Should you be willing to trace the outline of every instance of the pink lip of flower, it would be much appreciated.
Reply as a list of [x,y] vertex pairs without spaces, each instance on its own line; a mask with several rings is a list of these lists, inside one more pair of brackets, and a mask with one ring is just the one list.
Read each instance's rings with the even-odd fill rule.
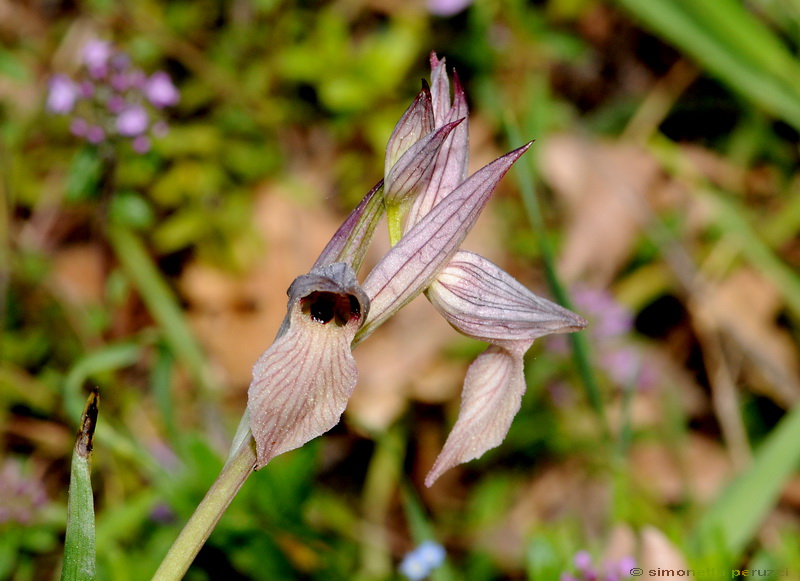
[[[275,342],[257,361],[248,395],[249,426],[256,443],[258,469],[278,454],[298,447],[337,424],[355,385],[358,375],[350,350],[416,296],[424,292],[437,309],[459,332],[491,343],[488,349],[476,359],[467,373],[459,418],[425,482],[429,487],[448,468],[478,457],[504,439],[524,393],[523,356],[536,338],[549,333],[572,332],[585,327],[586,320],[534,294],[494,264],[479,255],[458,250],[500,180],[531,143],[509,153],[467,177],[468,136],[466,99],[456,77],[454,102],[450,102],[449,84],[444,61],[431,55],[432,80],[429,98],[425,86],[388,141],[384,196],[380,183],[364,198],[329,242],[311,272],[297,279],[289,289],[289,310]],[[410,207],[402,237],[359,286],[355,276],[385,204]]]

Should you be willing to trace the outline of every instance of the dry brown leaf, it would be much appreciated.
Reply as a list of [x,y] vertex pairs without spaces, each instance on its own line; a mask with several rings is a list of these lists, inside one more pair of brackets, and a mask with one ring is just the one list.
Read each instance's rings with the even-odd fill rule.
[[757,271],[751,268],[742,267],[723,280],[710,287],[698,297],[693,311],[700,323],[722,332],[732,339],[741,354],[745,357],[746,369],[759,390],[787,409],[800,397],[800,367],[796,345],[788,333],[777,324],[776,320],[783,303],[777,289]]
[[637,148],[629,146],[594,143],[569,135],[552,136],[543,146],[541,157],[541,169],[544,177],[554,191],[567,204],[569,217],[565,242],[560,254],[559,271],[566,281],[582,279],[597,287],[606,287],[631,256],[642,219],[640,205],[650,195],[650,191],[660,178],[660,167],[648,154]]
[[651,490],[657,494],[663,504],[673,504],[684,502],[688,493],[692,499],[702,503],[710,501],[716,497],[733,473],[728,456],[725,451],[718,443],[698,434],[692,433],[686,436],[686,441],[675,450],[662,443],[643,443],[635,445],[630,452],[630,465],[635,467],[635,476],[644,488]]
[[197,262],[187,265],[179,282],[180,290],[188,302],[190,320],[200,340],[221,372],[226,383],[243,388],[250,383],[252,366],[258,357],[272,342],[285,314],[287,301],[286,290],[295,278],[309,269],[339,224],[339,218],[321,207],[309,208],[294,201],[276,187],[267,187],[258,195],[254,211],[254,218],[264,240],[264,257],[245,274],[237,275]]
[[51,278],[54,289],[61,294],[67,302],[78,305],[99,304],[103,301],[105,283],[105,273],[103,265],[103,252],[98,244],[76,244],[57,251],[52,260]]
[[661,531],[651,526],[645,526],[641,532],[641,540],[640,567],[646,571],[659,569],[676,570],[687,569],[686,559],[682,555]]
[[692,233],[708,222],[708,212],[700,201],[687,195],[686,189],[679,182],[665,178],[657,160],[645,150],[631,145],[593,141],[572,135],[564,134],[551,137],[543,146],[540,166],[544,178],[566,207],[568,222],[564,245],[560,252],[559,273],[569,282],[579,279],[597,287],[607,286],[632,255],[641,228],[651,222],[654,211],[670,208],[679,210],[683,218],[685,232]]

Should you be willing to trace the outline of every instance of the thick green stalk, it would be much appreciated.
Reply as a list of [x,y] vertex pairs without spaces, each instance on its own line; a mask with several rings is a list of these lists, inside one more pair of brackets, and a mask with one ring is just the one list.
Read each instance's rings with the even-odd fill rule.
[[179,581],[184,575],[225,511],[254,468],[256,460],[255,442],[251,436],[244,440],[223,468],[220,474],[203,499],[168,552],[151,581]]

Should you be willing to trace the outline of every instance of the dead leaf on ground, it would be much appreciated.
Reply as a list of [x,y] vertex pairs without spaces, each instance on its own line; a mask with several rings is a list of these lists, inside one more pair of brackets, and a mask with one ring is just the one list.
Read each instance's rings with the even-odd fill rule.
[[663,532],[652,526],[645,526],[641,532],[640,567],[646,571],[659,569],[676,570],[688,569],[687,564],[683,556]]
[[277,186],[268,186],[258,194],[254,209],[254,219],[264,239],[264,257],[245,274],[239,275],[196,261],[188,264],[179,280],[179,287],[188,304],[188,315],[198,337],[219,369],[225,383],[244,389],[250,383],[252,366],[261,353],[271,344],[286,312],[287,299],[286,290],[297,276],[308,271],[331,236],[339,226],[339,218],[321,206],[311,208],[294,201]]
[[684,441],[678,442],[674,447],[658,442],[636,444],[630,451],[630,465],[635,468],[635,478],[644,488],[652,491],[658,496],[661,503],[674,505],[690,500],[705,503],[715,499],[734,473],[725,449],[716,442],[695,433],[689,433]]
[[607,286],[628,260],[633,252],[642,220],[641,205],[646,204],[661,176],[660,168],[654,159],[641,149],[631,146],[595,143],[570,135],[560,135],[549,138],[541,151],[541,170],[546,181],[568,208],[568,221],[564,245],[560,251],[559,271],[566,281],[582,280],[600,288]]
[[800,367],[796,345],[787,331],[778,325],[777,319],[783,304],[782,298],[773,284],[751,267],[743,267],[736,270],[723,280],[711,285],[708,289],[697,297],[694,312],[702,324],[721,331],[734,342],[735,348],[745,358],[745,370],[751,380],[750,384],[785,408],[790,407],[800,396]]

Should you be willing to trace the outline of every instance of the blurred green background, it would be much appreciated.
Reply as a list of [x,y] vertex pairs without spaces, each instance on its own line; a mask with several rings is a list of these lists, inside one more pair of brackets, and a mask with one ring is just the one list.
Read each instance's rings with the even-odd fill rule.
[[[276,460],[249,479],[201,553],[186,579],[395,579],[401,556],[428,537],[444,545],[449,559],[433,580],[554,579],[572,570],[575,552],[588,550],[599,570],[632,555],[640,568],[686,570],[777,569],[769,578],[800,579],[800,363],[800,183],[797,172],[800,119],[800,0],[477,0],[462,7],[444,2],[225,0],[141,2],[0,1],[0,463],[0,580],[50,580],[60,573],[71,448],[87,392],[96,385],[102,395],[93,471],[97,517],[98,579],[147,580],[218,472],[245,404],[251,364],[272,340],[285,310],[285,288],[308,269],[342,218],[382,176],[384,143],[427,74],[431,50],[459,72],[469,100],[473,170],[531,138],[537,143],[504,181],[468,245],[501,264],[538,293],[565,301],[592,323],[574,342],[539,340],[527,356],[528,392],[506,442],[480,459],[453,470],[429,490],[421,484],[454,421],[465,368],[482,347],[432,320],[430,307],[418,300],[355,352],[362,377],[347,415],[332,432]],[[76,73],[81,47],[94,37],[110,41],[145,72],[168,71],[181,94],[180,104],[165,111],[170,130],[144,155],[122,147],[113,151],[116,173],[110,187],[95,149],[69,134],[69,121],[44,109],[51,75]],[[382,231],[372,261],[387,247]]]

